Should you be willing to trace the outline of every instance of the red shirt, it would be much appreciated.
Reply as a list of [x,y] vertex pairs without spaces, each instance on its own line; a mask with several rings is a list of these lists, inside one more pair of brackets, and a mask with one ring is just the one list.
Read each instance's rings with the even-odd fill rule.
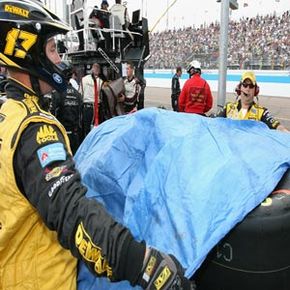
[[200,114],[204,114],[209,111],[212,107],[213,99],[210,88],[207,82],[202,78],[201,78],[199,74],[194,74],[190,79],[186,81],[182,89],[181,93],[179,97],[179,112],[183,112]]

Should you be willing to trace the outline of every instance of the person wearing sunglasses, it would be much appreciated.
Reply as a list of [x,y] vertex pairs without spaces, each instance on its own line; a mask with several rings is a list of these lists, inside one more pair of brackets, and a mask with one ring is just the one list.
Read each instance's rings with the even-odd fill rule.
[[[220,117],[224,117],[239,120],[250,120],[261,121],[265,123],[270,129],[277,129],[282,131],[289,132],[279,121],[272,116],[268,109],[259,105],[258,101],[259,87],[257,83],[255,74],[251,71],[245,71],[242,75],[240,82],[236,88],[237,98],[236,102],[228,102],[220,112],[215,116]],[[254,100],[256,97],[256,101]]]

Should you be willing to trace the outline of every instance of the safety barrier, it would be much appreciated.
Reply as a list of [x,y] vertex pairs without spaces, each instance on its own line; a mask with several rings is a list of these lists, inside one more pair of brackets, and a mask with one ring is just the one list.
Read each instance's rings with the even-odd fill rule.
[[[260,95],[266,96],[283,97],[290,97],[290,71],[257,71],[259,70],[253,72],[255,72],[260,89]],[[152,87],[171,88],[171,79],[174,74],[174,70],[145,70],[144,75],[146,79],[148,87]],[[227,93],[233,93],[240,79],[243,70],[228,70],[227,75]],[[218,89],[218,70],[203,70],[202,77],[207,80],[213,92],[216,92]],[[181,86],[183,86],[184,82],[188,79],[188,75],[185,71],[181,78]]]

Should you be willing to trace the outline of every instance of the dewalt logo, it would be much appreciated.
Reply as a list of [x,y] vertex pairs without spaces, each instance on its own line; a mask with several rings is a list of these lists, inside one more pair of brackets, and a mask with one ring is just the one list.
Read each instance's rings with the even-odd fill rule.
[[14,14],[19,15],[23,17],[28,18],[29,16],[29,11],[25,9],[18,7],[10,5],[5,5],[5,12],[8,12]]
[[168,280],[170,278],[171,274],[171,271],[170,270],[166,265],[160,274],[154,282],[154,284],[157,290],[163,289],[162,288]]
[[79,252],[85,260],[94,264],[94,269],[96,273],[100,275],[106,272],[108,277],[112,277],[112,270],[108,263],[106,259],[102,256],[101,249],[93,243],[90,237],[86,231],[85,231],[82,223],[81,222],[78,226],[75,236],[75,244],[79,251]]
[[59,140],[56,132],[53,128],[52,126],[48,125],[42,125],[44,126],[40,127],[39,131],[38,131],[36,136],[36,140],[38,144],[41,144],[52,141],[57,141]]
[[154,270],[156,262],[156,258],[153,256],[151,256],[146,268],[145,273],[149,276],[147,277],[151,277],[152,273],[153,269]]

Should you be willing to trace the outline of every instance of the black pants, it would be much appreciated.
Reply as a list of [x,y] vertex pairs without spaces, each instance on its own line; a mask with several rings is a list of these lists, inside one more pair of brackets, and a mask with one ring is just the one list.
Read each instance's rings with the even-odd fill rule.
[[172,96],[171,97],[171,102],[173,111],[178,111],[178,97]]
[[83,106],[83,138],[84,138],[88,135],[91,130],[93,126],[94,116],[94,107],[93,103],[87,104],[88,103],[84,103]]
[[[93,127],[94,123],[94,104],[92,103],[84,103],[83,106],[83,134],[82,139],[84,139],[89,133]],[[98,123],[101,124],[104,120],[104,114],[103,110],[102,103],[99,103],[98,106]]]

